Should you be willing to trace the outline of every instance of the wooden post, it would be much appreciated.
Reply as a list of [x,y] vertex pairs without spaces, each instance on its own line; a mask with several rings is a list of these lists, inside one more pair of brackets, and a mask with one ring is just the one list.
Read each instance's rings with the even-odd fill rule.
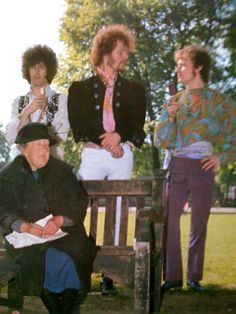
[[165,219],[165,187],[166,171],[162,170],[156,170],[154,175],[153,184],[152,205],[151,222],[151,226],[153,237],[152,247],[151,272],[151,300],[150,309],[151,313],[155,312],[160,312],[161,302],[162,302],[161,285],[162,279],[163,257],[163,251],[164,253],[163,244],[163,235]]
[[[150,312],[150,282],[151,256],[151,240],[150,217],[150,208],[140,208],[138,205],[137,209],[136,222],[136,233],[135,256],[135,290],[134,294],[135,312],[137,314],[146,314]],[[145,199],[141,198],[138,202],[140,206],[144,200]]]
[[149,281],[150,275],[150,242],[141,242],[137,241],[135,247],[135,290],[134,294],[135,312],[137,314],[145,314],[149,313],[150,301],[149,303],[150,297],[150,279]]

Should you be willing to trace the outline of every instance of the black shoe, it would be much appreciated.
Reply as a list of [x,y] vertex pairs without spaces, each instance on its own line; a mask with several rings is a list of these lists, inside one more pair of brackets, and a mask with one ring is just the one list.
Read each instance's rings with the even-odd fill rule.
[[105,296],[110,296],[114,295],[113,296],[117,294],[117,290],[115,288],[113,284],[113,280],[110,278],[106,276],[105,277],[103,273],[102,275],[102,278],[100,284],[100,290],[102,295]]
[[188,280],[187,282],[187,286],[193,290],[193,291],[200,292],[205,290],[199,282],[200,281],[194,281]]
[[183,284],[182,281],[167,281],[162,285],[162,289],[165,291],[167,291],[177,289],[181,289]]

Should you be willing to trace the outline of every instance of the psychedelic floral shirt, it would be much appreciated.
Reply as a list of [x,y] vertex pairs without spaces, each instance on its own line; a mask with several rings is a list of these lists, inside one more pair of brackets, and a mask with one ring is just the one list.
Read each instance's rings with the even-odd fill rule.
[[215,90],[209,88],[206,86],[203,88],[190,90],[186,89],[176,94],[175,99],[178,103],[180,107],[176,115],[176,120],[172,123],[168,121],[168,112],[164,105],[162,114],[156,126],[154,133],[154,139],[156,147],[172,150],[190,145],[197,142],[204,141],[210,142],[213,146],[222,164],[236,161],[236,103],[226,99],[222,94]]

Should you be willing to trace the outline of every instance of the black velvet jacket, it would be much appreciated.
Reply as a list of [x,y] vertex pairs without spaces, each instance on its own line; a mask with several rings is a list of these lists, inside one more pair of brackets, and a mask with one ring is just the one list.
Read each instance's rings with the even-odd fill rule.
[[[69,119],[75,142],[81,141],[86,142],[91,141],[99,145],[101,141],[100,142],[99,136],[105,132],[103,125],[103,105],[106,87],[98,76],[93,76],[86,80],[73,82],[69,89],[68,100],[68,109]],[[145,133],[143,129],[145,120],[146,106],[145,90],[140,84],[130,81],[118,76],[114,89],[113,98],[113,112],[116,125],[114,132],[117,132],[121,137],[121,142],[129,141],[133,143],[136,147],[140,148],[145,138]]]

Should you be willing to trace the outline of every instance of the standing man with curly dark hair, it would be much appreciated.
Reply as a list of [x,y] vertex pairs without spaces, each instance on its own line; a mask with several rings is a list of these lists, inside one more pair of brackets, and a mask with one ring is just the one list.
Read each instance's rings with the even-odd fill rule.
[[129,54],[134,51],[135,45],[135,37],[127,26],[119,25],[110,25],[98,31],[93,40],[91,55],[90,60],[94,68],[94,75],[87,80],[81,81],[73,82],[69,90],[68,99],[68,105],[69,119],[75,142],[84,141],[84,146],[82,154],[82,160],[78,175],[79,179],[130,179],[133,165],[133,156],[132,147],[140,148],[143,143],[145,136],[143,128],[145,120],[146,105],[145,92],[143,87],[138,83],[124,79],[121,75],[125,70]]
[[[7,127],[6,138],[9,144],[14,144],[17,132],[26,124],[30,122],[40,122],[51,127],[53,131],[57,134],[59,144],[54,147],[51,153],[58,158],[63,159],[64,151],[60,144],[61,143],[66,140],[68,134],[69,126],[67,110],[67,96],[51,89],[50,85],[56,75],[58,68],[58,62],[55,52],[49,47],[45,45],[36,45],[29,48],[22,55],[22,77],[27,80],[30,85],[30,90],[26,95],[18,97],[13,101],[10,121]],[[12,149],[12,157],[15,157],[19,152],[15,145]]]

